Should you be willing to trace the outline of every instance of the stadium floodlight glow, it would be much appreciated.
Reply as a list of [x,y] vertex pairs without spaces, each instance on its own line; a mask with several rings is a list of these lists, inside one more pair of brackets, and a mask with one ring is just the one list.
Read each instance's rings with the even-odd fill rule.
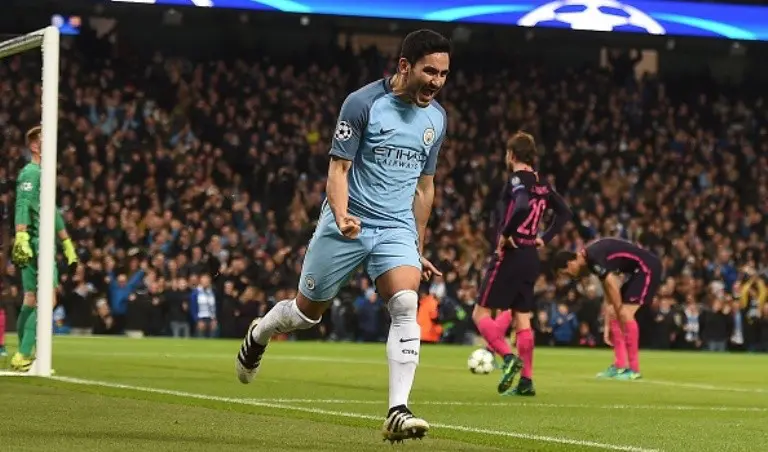
[[53,267],[55,260],[55,225],[56,189],[59,77],[60,31],[54,25],[43,29],[0,43],[0,59],[40,47],[42,55],[42,111],[40,212],[39,249],[38,255],[37,326],[36,359],[31,369],[26,373],[10,372],[0,372],[0,375],[13,375],[49,377],[52,373],[53,297],[54,278]]

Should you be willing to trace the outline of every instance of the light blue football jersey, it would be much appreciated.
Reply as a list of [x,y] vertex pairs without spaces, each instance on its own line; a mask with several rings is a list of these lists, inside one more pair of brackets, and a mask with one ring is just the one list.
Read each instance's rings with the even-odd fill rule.
[[[360,218],[364,227],[406,227],[415,230],[415,221],[412,209],[417,183],[421,175],[431,175],[435,173],[438,154],[446,133],[447,119],[445,110],[435,101],[425,108],[403,101],[392,93],[389,79],[382,79],[365,86],[347,96],[341,108],[329,155],[352,161],[349,177],[349,214]],[[324,215],[332,214],[327,203],[323,207]]]

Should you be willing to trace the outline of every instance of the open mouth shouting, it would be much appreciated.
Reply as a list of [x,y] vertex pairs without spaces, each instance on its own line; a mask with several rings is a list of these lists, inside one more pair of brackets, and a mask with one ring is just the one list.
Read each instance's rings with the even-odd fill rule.
[[423,106],[429,104],[434,98],[436,94],[440,89],[428,86],[423,86],[417,93],[416,100],[418,104]]

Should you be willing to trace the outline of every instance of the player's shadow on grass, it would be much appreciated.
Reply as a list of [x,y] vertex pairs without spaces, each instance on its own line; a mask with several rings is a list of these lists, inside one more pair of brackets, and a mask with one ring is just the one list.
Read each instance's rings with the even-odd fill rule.
[[208,444],[219,446],[238,446],[253,447],[254,441],[258,441],[259,437],[255,434],[251,437],[234,438],[212,432],[207,434],[195,433],[186,428],[190,427],[179,426],[179,431],[175,432],[145,431],[124,431],[114,430],[93,432],[73,430],[49,431],[44,432],[46,437],[60,437],[71,442],[76,439],[103,442],[105,446],[111,443],[124,443],[132,441],[139,441],[181,444],[183,443]]

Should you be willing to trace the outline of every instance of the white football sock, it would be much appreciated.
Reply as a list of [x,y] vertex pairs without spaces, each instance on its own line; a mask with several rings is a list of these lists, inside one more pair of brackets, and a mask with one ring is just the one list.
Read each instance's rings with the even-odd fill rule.
[[321,319],[314,320],[307,318],[299,309],[294,299],[280,301],[266,314],[252,332],[253,339],[259,344],[266,346],[273,335],[277,333],[288,333],[297,330],[301,330],[310,328],[320,322]]
[[409,397],[419,360],[420,346],[420,328],[417,322],[418,296],[416,292],[411,290],[404,290],[397,293],[389,300],[388,305],[391,321],[387,344],[387,353],[389,365],[389,408],[401,405],[407,406]]

